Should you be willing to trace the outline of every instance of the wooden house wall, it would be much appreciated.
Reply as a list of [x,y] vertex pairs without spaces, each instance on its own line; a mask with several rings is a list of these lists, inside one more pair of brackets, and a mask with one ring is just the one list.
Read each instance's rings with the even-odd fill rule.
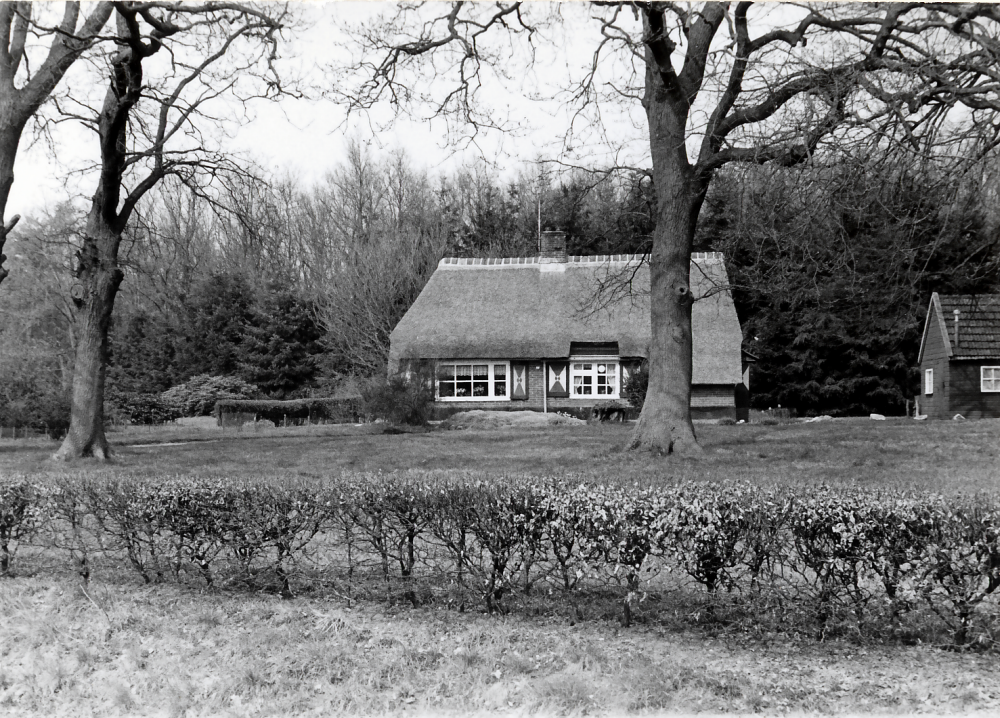
[[[921,413],[935,419],[951,418],[948,396],[949,386],[949,361],[937,314],[932,308],[929,314],[920,372],[919,400]],[[934,371],[934,394],[929,396],[924,393],[924,381],[925,371],[930,367]]]
[[949,417],[959,413],[966,418],[971,419],[1000,417],[1000,393],[981,392],[981,366],[1000,366],[997,360],[978,360],[976,361],[953,361],[950,366],[949,407]]

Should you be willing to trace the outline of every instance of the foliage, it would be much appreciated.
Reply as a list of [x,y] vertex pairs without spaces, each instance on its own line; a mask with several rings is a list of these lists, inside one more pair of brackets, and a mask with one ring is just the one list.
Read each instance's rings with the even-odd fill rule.
[[702,587],[712,611],[727,593],[738,592],[743,612],[768,611],[772,598],[820,636],[847,621],[863,632],[874,617],[897,623],[916,611],[930,611],[959,646],[992,641],[995,595],[1000,583],[1000,503],[995,495],[950,498],[880,491],[822,489],[808,494],[736,483],[659,485],[646,488],[579,483],[533,477],[465,475],[445,478],[427,472],[344,475],[321,483],[215,478],[148,480],[120,475],[107,480],[75,479],[40,487],[18,477],[0,484],[0,540],[49,541],[89,570],[88,555],[121,555],[147,583],[191,573],[212,586],[224,577],[241,576],[250,582],[269,574],[282,594],[291,595],[293,581],[338,562],[349,577],[366,566],[375,569],[387,586],[398,585],[405,599],[418,604],[418,580],[455,585],[478,596],[490,611],[504,611],[511,596],[534,592],[538,584],[571,592],[617,586],[626,623],[658,578],[677,570]]
[[70,403],[68,393],[60,386],[40,386],[36,379],[26,384],[17,383],[0,387],[0,402],[5,392],[10,398],[0,404],[0,426],[29,427],[35,430],[43,432],[51,438],[59,438],[65,435],[70,422]]
[[881,155],[854,156],[845,151],[800,170],[749,170],[719,175],[703,210],[704,220],[698,243],[724,252],[749,350],[760,358],[753,368],[752,402],[755,407],[789,406],[802,415],[902,414],[917,388],[916,363],[927,305],[932,292],[959,293],[994,291],[1000,284],[1000,254],[995,221],[987,217],[988,190],[971,179]]
[[289,397],[312,383],[317,373],[317,355],[321,352],[320,340],[323,334],[315,319],[315,307],[291,291],[267,291],[255,301],[237,352],[241,378],[258,387],[263,393],[276,398]]
[[25,480],[16,480],[0,479],[0,577],[9,575],[12,562],[18,546],[31,536],[37,528],[41,503],[37,494],[38,488]]
[[647,363],[643,362],[639,367],[633,369],[622,383],[621,395],[625,399],[637,410],[641,410],[643,406],[649,381],[649,372]]
[[291,420],[295,423],[308,423],[327,422],[338,423],[359,421],[361,411],[361,397],[348,397],[346,398],[318,398],[287,400],[221,400],[216,403],[214,413],[225,426],[227,415],[238,415],[253,414],[257,420],[268,420],[279,426]]
[[212,413],[217,402],[226,399],[256,398],[259,392],[257,388],[236,377],[201,375],[197,375],[184,383],[173,387],[161,395],[162,402],[182,416],[207,416]]
[[155,425],[170,422],[184,415],[179,405],[173,401],[164,398],[164,394],[140,393],[123,392],[113,389],[106,392],[106,408],[105,415],[112,420],[121,423],[128,423],[142,425]]
[[365,414],[374,419],[379,419],[397,425],[421,425],[426,424],[431,415],[434,399],[434,381],[432,376],[419,372],[410,375],[399,374],[386,378],[377,377],[368,381],[362,389],[362,404]]

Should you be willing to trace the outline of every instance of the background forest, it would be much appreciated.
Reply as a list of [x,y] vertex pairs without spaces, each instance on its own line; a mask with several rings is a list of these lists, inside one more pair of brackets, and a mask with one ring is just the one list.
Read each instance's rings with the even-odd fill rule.
[[[420,291],[442,256],[519,256],[535,254],[539,220],[568,229],[571,255],[647,251],[655,212],[653,187],[644,172],[575,171],[558,173],[550,166],[528,165],[507,182],[478,167],[438,177],[414,166],[403,152],[376,154],[355,141],[321,183],[310,187],[294,179],[243,181],[213,203],[169,182],[145,201],[125,240],[126,276],[113,318],[107,404],[112,416],[123,416],[147,398],[203,375],[235,377],[273,399],[335,395],[357,379],[384,373],[389,333]],[[796,168],[735,167],[718,175],[703,209],[696,250],[724,252],[748,351],[759,359],[752,373],[751,396],[756,408],[787,407],[802,415],[901,414],[916,388],[915,361],[930,292],[995,292],[1000,286],[1000,220],[989,162],[959,176],[885,156],[839,154]],[[0,425],[51,425],[68,412],[74,338],[69,306],[70,267],[79,241],[80,213],[68,203],[22,223],[7,249],[23,269],[3,283],[0,327]]]

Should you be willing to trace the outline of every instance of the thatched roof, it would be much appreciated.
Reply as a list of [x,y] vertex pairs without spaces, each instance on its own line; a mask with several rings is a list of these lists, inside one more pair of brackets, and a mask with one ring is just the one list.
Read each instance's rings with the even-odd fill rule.
[[[1000,294],[964,295],[941,295],[933,293],[930,304],[928,318],[934,313],[937,317],[949,358],[954,359],[1000,359]],[[954,310],[959,310],[959,341],[957,347],[954,342]],[[929,321],[925,325],[918,361],[922,361]]]
[[[443,258],[422,292],[391,334],[390,367],[397,367],[405,359],[493,358],[500,359],[549,359],[569,357],[571,342],[617,342],[621,357],[648,357],[650,341],[649,268],[640,255],[612,255],[595,257],[570,257],[566,263],[548,263],[535,258],[481,259]],[[728,276],[720,253],[699,253],[692,256],[691,277],[693,297],[693,384],[735,384],[741,380],[741,330],[728,287]],[[622,290],[616,279],[631,278],[631,293]],[[608,286],[618,286],[620,291],[608,290]]]

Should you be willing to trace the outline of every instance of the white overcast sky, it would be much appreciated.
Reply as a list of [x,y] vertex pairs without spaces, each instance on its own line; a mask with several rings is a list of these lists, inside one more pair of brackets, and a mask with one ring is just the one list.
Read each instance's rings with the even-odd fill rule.
[[[387,106],[369,116],[357,115],[346,121],[344,109],[330,100],[283,100],[279,103],[259,102],[253,108],[255,119],[240,127],[228,147],[250,153],[263,165],[278,174],[290,173],[308,183],[320,178],[343,158],[348,138],[356,138],[377,148],[405,148],[414,165],[435,172],[484,161],[497,163],[499,171],[512,171],[521,161],[557,157],[568,120],[559,102],[526,101],[523,95],[566,76],[568,64],[567,41],[572,28],[554,27],[549,32],[550,43],[538,44],[543,54],[532,75],[505,87],[493,83],[482,95],[498,111],[510,115],[524,130],[518,137],[487,132],[478,136],[475,145],[461,149],[447,142],[444,122],[404,116],[396,118]],[[55,150],[44,143],[31,144],[26,131],[15,166],[15,181],[8,204],[8,214],[32,215],[69,198],[88,198],[94,187],[94,175],[81,170],[97,158],[98,148],[95,135],[87,130],[63,123],[54,133]],[[299,2],[295,10],[304,21],[302,30],[287,34],[281,53],[288,70],[299,71],[317,85],[336,78],[327,78],[320,68],[344,45],[339,27],[394,8],[391,2]],[[93,68],[75,67],[67,79],[75,88],[94,77]],[[103,88],[95,86],[93,98],[99,98]]]
[[[601,106],[601,119],[612,143],[625,143],[625,150],[613,156],[599,138],[576,135],[570,157],[563,150],[571,113],[565,102],[549,98],[567,85],[567,77],[579,78],[600,36],[599,25],[589,18],[591,11],[587,3],[562,3],[562,21],[544,28],[536,45],[538,53],[533,64],[514,65],[514,76],[502,83],[492,83],[482,91],[483,100],[522,129],[516,136],[488,133],[478,136],[477,145],[460,150],[446,142],[445,123],[406,116],[395,118],[387,106],[368,117],[357,115],[346,121],[344,109],[330,100],[288,100],[254,105],[254,118],[237,129],[229,148],[251,153],[259,163],[277,174],[289,173],[308,183],[316,180],[342,160],[349,137],[388,149],[404,147],[413,163],[433,173],[484,162],[494,162],[498,172],[515,171],[522,163],[538,159],[568,158],[594,166],[616,159],[623,164],[646,164],[645,122],[638,101],[605,102]],[[15,167],[15,180],[6,213],[31,215],[71,197],[86,198],[93,192],[95,177],[80,170],[97,159],[98,146],[92,132],[65,124],[55,133],[55,150],[40,143],[30,147],[26,132]],[[340,27],[395,8],[389,2],[300,2],[294,8],[303,22],[299,30],[287,34],[281,53],[287,70],[300,73],[316,85],[338,81],[320,69],[348,45]],[[92,102],[99,102],[103,88],[94,83],[94,69],[77,66],[67,80],[75,90],[88,82],[93,84]],[[593,122],[578,122],[581,132],[593,131]],[[615,83],[622,82],[619,68]],[[442,14],[448,6],[439,3]]]

